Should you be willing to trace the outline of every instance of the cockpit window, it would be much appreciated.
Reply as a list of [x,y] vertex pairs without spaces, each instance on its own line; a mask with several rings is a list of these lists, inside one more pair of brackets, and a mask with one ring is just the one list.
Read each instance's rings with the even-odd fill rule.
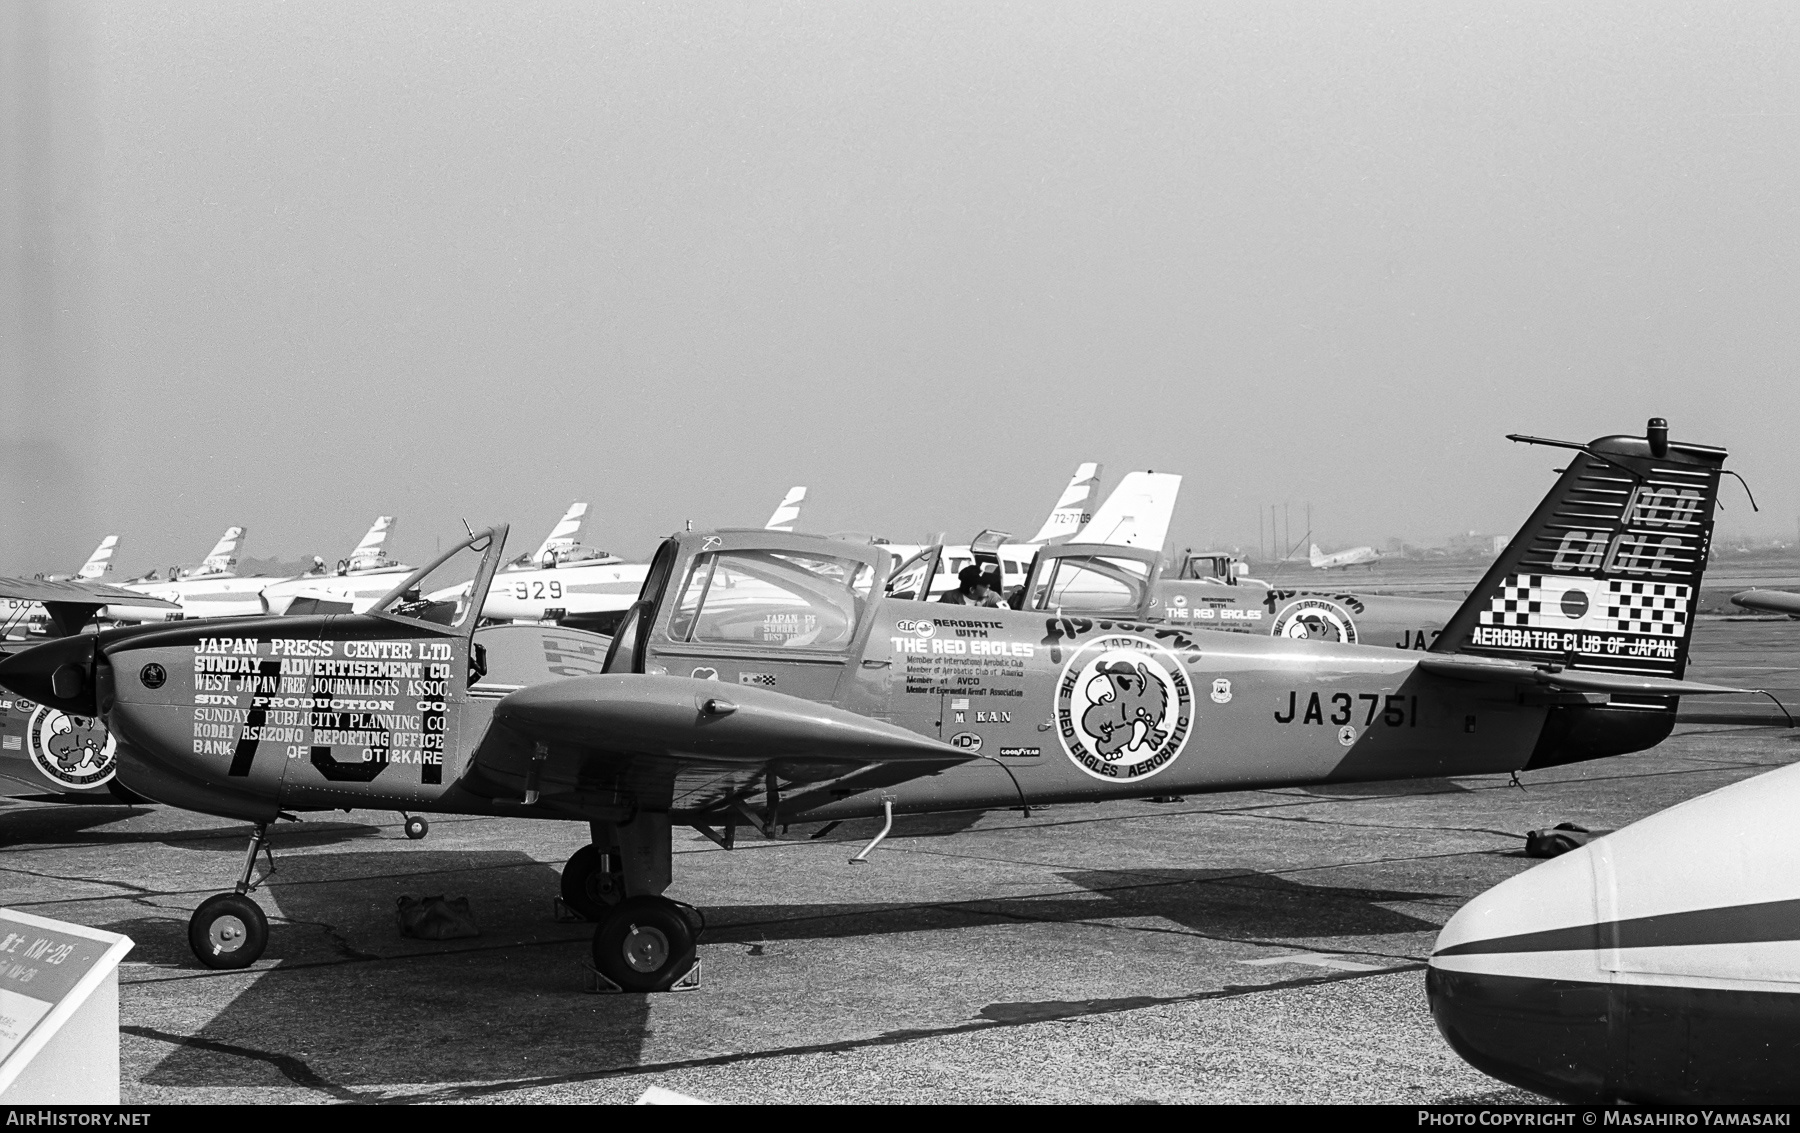
[[1039,579],[1030,602],[1033,608],[1102,613],[1135,611],[1141,604],[1147,590],[1149,566],[1143,561],[1105,556],[1072,556],[1053,559],[1046,578]]
[[886,587],[888,595],[895,598],[910,600],[925,600],[929,592],[932,580],[930,572],[936,559],[935,548],[929,548],[916,554],[895,570]]
[[745,549],[700,555],[694,561],[670,620],[669,635],[676,641],[783,648],[832,648],[847,644],[852,638],[873,586],[874,568],[858,560],[818,555]]

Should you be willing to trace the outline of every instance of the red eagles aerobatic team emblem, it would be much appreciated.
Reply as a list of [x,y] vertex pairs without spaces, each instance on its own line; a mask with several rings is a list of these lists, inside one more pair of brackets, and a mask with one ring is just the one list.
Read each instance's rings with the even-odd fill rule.
[[40,704],[27,723],[26,746],[33,764],[46,778],[62,786],[80,789],[100,786],[112,778],[116,768],[116,740],[97,718],[70,715]]
[[1182,753],[1193,724],[1192,688],[1180,660],[1164,646],[1137,636],[1117,634],[1091,639],[1074,652],[1060,674],[1056,692],[1056,720],[1059,737],[1068,756],[1089,775],[1108,781],[1131,782],[1147,778],[1169,766]]

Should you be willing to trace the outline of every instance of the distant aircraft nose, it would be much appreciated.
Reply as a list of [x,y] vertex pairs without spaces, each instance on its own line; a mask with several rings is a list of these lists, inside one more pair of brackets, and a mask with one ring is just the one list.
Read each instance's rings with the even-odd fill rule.
[[1607,1072],[1610,1064],[1609,981],[1599,967],[1597,915],[1591,847],[1584,847],[1511,879],[1474,899],[1446,923],[1430,961],[1426,983],[1433,1017],[1447,1042],[1470,1064],[1500,1080],[1565,1101],[1591,1103],[1614,1100]]
[[0,685],[19,695],[73,715],[94,716],[96,712],[95,679],[95,637],[88,633],[41,644],[0,660]]

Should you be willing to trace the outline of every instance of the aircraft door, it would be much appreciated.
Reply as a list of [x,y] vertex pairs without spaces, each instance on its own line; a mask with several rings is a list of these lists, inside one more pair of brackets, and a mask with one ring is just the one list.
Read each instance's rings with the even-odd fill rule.
[[678,544],[673,540],[665,540],[653,560],[638,598],[626,612],[615,632],[603,666],[603,671],[609,673],[641,673],[645,671],[645,652],[649,628],[654,624],[657,607],[664,592],[678,552]]

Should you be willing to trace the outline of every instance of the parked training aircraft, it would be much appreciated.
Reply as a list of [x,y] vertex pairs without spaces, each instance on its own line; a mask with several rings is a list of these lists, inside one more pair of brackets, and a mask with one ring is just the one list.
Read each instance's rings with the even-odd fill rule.
[[[1614,436],[1576,445],[1558,485],[1426,653],[1223,634],[1118,617],[946,606],[886,594],[893,557],[883,547],[762,530],[679,533],[657,550],[639,597],[610,641],[559,627],[478,627],[477,609],[501,560],[505,527],[484,530],[400,580],[364,614],[117,629],[50,643],[0,662],[0,685],[65,712],[102,715],[120,737],[120,775],[127,788],[167,803],[259,824],[237,890],[209,898],[190,920],[190,944],[207,966],[244,967],[264,950],[268,922],[248,893],[268,825],[282,813],[354,807],[585,820],[593,840],[563,870],[564,900],[597,921],[595,968],[627,990],[664,990],[691,972],[698,918],[669,898],[672,824],[695,825],[729,847],[740,824],[768,832],[785,823],[1309,783],[1517,771],[1638,750],[1668,735],[1678,695],[1738,690],[1683,681],[1689,613],[1704,564],[1724,449],[1671,443],[1658,420],[1647,437]],[[481,557],[456,601],[415,601],[433,575]]]
[[[0,690],[0,797],[56,795],[73,798],[108,794],[127,802],[143,801],[115,784],[116,742],[103,723],[92,714],[72,714]],[[60,637],[80,632],[101,607],[129,592],[95,583],[0,578],[0,653],[0,658],[28,645],[6,640],[19,625],[14,620],[37,610],[39,619],[28,627],[35,638]]]
[[1732,595],[1731,601],[1742,608],[1765,612],[1800,616],[1800,594],[1772,590],[1752,589]]
[[1793,835],[1793,816],[1800,807],[1800,766],[1787,766],[1677,805],[1527,871],[1478,896],[1452,917],[1439,936],[1428,972],[1428,993],[1439,1029],[1458,1053],[1483,1073],[1572,1104],[1800,1104],[1795,1054],[1800,1047],[1800,840]]
[[1372,563],[1380,557],[1378,552],[1371,547],[1365,546],[1327,555],[1314,542],[1309,549],[1309,562],[1313,569],[1331,569],[1346,568],[1350,566]]
[[[647,563],[628,563],[615,555],[579,547],[579,531],[586,504],[573,505],[551,536],[567,541],[561,553],[547,558],[540,548],[537,568],[509,570],[496,576],[480,615],[493,621],[548,622],[605,633],[611,632],[635,599],[648,569]],[[807,489],[803,486],[791,486],[770,517],[764,529],[789,531],[799,520]],[[444,592],[429,595],[434,601],[450,600],[454,595]]]
[[40,576],[43,581],[60,582],[76,580],[87,581],[97,581],[112,570],[111,560],[119,544],[119,536],[107,534],[85,562],[74,574],[51,574]]
[[228,529],[198,567],[190,570],[170,569],[168,579],[157,579],[154,573],[123,585],[125,589],[151,596],[179,607],[173,611],[162,605],[131,605],[118,602],[108,606],[102,615],[108,620],[128,623],[189,618],[246,616],[264,613],[261,591],[282,579],[260,576],[240,577],[235,573],[246,528],[234,525]]
[[332,613],[360,611],[391,588],[392,584],[413,569],[389,558],[386,552],[387,542],[397,524],[393,516],[379,516],[348,557],[337,564],[335,572],[327,571],[322,564],[314,570],[295,578],[266,585],[259,593],[263,610],[271,614]]

